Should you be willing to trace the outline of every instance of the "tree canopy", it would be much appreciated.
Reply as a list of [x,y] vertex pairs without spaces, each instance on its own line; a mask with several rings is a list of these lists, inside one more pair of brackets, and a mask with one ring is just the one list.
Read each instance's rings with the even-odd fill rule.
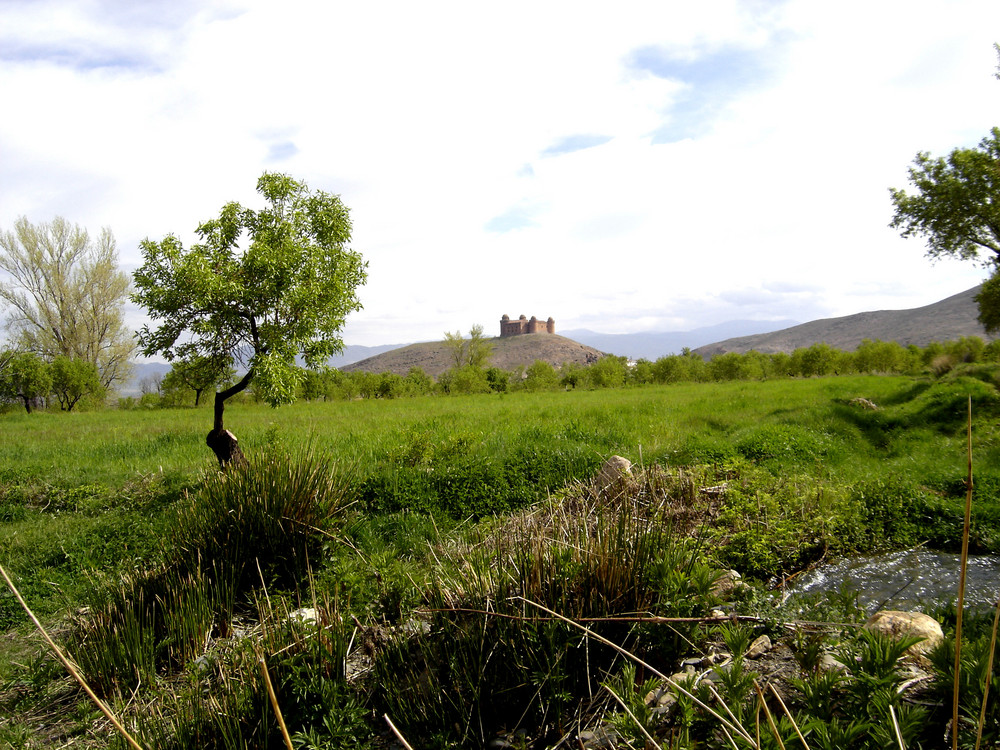
[[3,364],[0,368],[0,398],[8,400],[21,399],[27,413],[31,413],[33,402],[48,395],[53,387],[51,367],[36,353],[24,351],[6,351],[0,355],[0,360]]
[[923,236],[928,242],[927,254],[932,257],[952,256],[995,266],[1000,256],[1000,128],[993,128],[989,137],[983,139],[976,148],[955,149],[946,157],[935,158],[924,152],[918,154],[909,170],[909,181],[917,191],[912,195],[903,190],[890,189],[895,210],[891,226],[899,230],[904,237]]
[[116,243],[110,230],[105,228],[95,242],[85,230],[58,216],[52,222],[35,225],[22,216],[15,222],[14,231],[0,232],[0,269],[9,275],[8,281],[0,283],[0,297],[9,307],[8,326],[18,336],[20,348],[37,353],[50,362],[60,356],[87,361],[97,368],[102,385],[106,388],[127,379],[130,359],[135,349],[132,333],[124,325],[124,304],[129,294],[129,276],[118,269]]
[[322,366],[330,356],[342,350],[341,330],[349,313],[361,308],[356,289],[367,280],[366,264],[360,254],[350,249],[351,227],[348,209],[337,195],[310,190],[305,183],[279,173],[263,173],[256,190],[269,204],[258,211],[231,201],[222,208],[218,217],[197,227],[200,242],[187,248],[172,234],[158,242],[147,239],[141,244],[145,264],[134,273],[135,302],[145,308],[156,327],[144,326],[138,337],[145,355],[161,353],[168,359],[226,361],[246,370],[238,383],[216,394],[214,427],[208,441],[224,465],[229,459],[224,449],[212,444],[228,435],[235,449],[235,440],[223,427],[224,401],[254,383],[254,391],[273,406],[293,401],[303,376],[296,357],[312,368]]
[[[933,258],[952,257],[980,262],[991,269],[991,274],[977,298],[980,310],[979,320],[989,332],[1000,331],[1000,128],[995,128],[974,148],[956,148],[946,157],[933,157],[927,152],[918,153],[907,174],[915,192],[889,188],[895,210],[890,226],[900,231],[902,237],[923,237],[927,242],[927,255]],[[995,46],[1000,56],[1000,45]],[[996,76],[1000,80],[1000,68]]]

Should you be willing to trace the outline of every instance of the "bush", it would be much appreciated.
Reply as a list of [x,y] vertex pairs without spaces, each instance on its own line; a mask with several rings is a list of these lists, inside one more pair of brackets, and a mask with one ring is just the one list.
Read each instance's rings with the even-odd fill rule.
[[298,457],[271,454],[251,457],[245,465],[232,467],[228,471],[210,474],[198,492],[193,494],[181,512],[170,542],[174,565],[189,570],[197,559],[205,569],[214,566],[236,580],[240,589],[247,588],[262,575],[286,584],[305,573],[308,559],[318,559],[324,530],[336,515],[351,503],[350,477],[332,462],[307,453]]

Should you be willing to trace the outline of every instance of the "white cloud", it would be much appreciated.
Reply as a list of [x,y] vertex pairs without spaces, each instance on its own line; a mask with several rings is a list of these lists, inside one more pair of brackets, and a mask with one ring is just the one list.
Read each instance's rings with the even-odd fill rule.
[[431,339],[478,322],[490,329],[502,313],[553,316],[563,330],[597,315],[609,333],[663,326],[683,330],[739,317],[797,318],[926,304],[977,284],[983,271],[957,262],[931,265],[916,241],[902,241],[887,225],[891,215],[887,187],[905,185],[906,167],[918,149],[940,152],[977,142],[1000,118],[1000,90],[992,46],[1000,12],[994,0],[820,4],[803,0],[693,4],[512,3],[489,7],[458,3],[319,4],[307,2],[175,3],[45,1],[43,13],[0,0],[0,84],[17,115],[0,119],[0,228],[23,214],[40,222],[58,214],[89,227],[112,226],[125,264],[139,263],[138,241],[173,231],[189,242],[195,227],[231,199],[253,204],[255,180],[264,169],[280,169],[342,196],[352,210],[356,246],[371,261],[363,311],[349,319],[346,340],[366,344]]

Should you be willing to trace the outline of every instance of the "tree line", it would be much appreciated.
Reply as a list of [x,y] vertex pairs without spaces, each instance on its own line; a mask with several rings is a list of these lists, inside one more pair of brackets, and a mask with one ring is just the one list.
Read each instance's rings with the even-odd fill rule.
[[[964,337],[955,341],[933,342],[924,347],[867,339],[853,351],[840,350],[820,342],[788,353],[730,352],[705,359],[689,350],[652,360],[631,361],[625,357],[609,355],[591,364],[566,363],[558,367],[541,360],[506,371],[481,360],[471,364],[466,357],[456,362],[435,380],[420,367],[413,367],[405,374],[302,369],[296,398],[308,401],[326,401],[368,399],[392,399],[432,395],[459,395],[637,387],[677,383],[700,383],[863,374],[896,374],[942,376],[961,364],[982,363],[1000,364],[1000,340],[987,343],[978,337]],[[189,407],[199,405],[199,391],[173,369],[160,380],[148,383],[143,396],[118,400],[121,408]],[[252,401],[267,401],[251,386],[242,398]],[[489,340],[482,340],[474,346],[489,346]]]

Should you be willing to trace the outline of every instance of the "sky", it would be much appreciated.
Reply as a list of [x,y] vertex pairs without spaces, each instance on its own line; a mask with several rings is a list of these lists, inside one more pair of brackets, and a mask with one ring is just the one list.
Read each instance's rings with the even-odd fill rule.
[[[747,0],[607,2],[325,2],[245,0],[0,0],[0,228],[9,230],[20,215],[38,224],[60,215],[93,233],[111,228],[124,270],[140,265],[139,242],[172,234],[191,245],[196,227],[231,201],[262,208],[255,181],[265,171],[280,171],[340,197],[352,212],[353,246],[368,262],[369,279],[358,293],[364,308],[347,319],[344,343],[370,345],[436,340],[479,323],[496,336],[501,315],[555,318],[557,331],[582,328],[600,332],[684,331],[733,320],[812,320],[870,311],[927,305],[980,284],[987,272],[970,262],[928,260],[920,239],[901,239],[893,228],[889,187],[906,188],[908,166],[920,150],[937,155],[977,144],[1000,120],[996,43],[1000,41],[1000,3],[995,0],[842,0]],[[128,318],[139,326],[142,311],[131,307]]]

